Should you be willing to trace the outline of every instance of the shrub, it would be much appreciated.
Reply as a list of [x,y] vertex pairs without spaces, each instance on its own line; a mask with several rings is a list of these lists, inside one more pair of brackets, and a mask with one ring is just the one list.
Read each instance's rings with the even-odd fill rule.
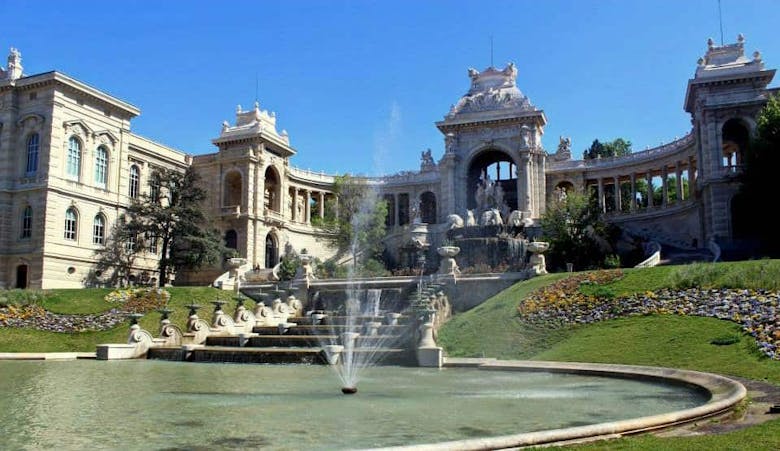
[[14,289],[10,290],[0,290],[0,306],[4,307],[13,306],[18,306],[37,305],[43,301],[47,294],[43,291],[39,290],[21,289]]
[[719,336],[710,341],[710,344],[721,346],[729,345],[738,343],[741,339],[740,334],[729,334],[727,335]]

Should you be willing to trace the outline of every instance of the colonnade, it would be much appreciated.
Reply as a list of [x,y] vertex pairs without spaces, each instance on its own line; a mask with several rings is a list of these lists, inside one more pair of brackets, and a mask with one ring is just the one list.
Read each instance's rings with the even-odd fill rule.
[[[589,190],[595,190],[599,207],[603,213],[612,212],[618,213],[633,212],[643,209],[665,208],[670,205],[681,203],[685,200],[695,198],[695,189],[697,173],[695,157],[689,156],[687,160],[675,162],[658,167],[652,167],[645,170],[620,173],[613,170],[611,174],[588,178],[586,183]],[[654,182],[655,178],[660,178],[661,188],[661,202],[654,200],[655,187]],[[673,200],[670,194],[670,178],[674,174],[674,195]],[[640,192],[637,186],[639,180],[645,180],[645,189]],[[687,178],[688,189],[684,190],[682,181]],[[629,199],[623,199],[624,193],[628,194]],[[622,189],[627,185],[627,189]]]

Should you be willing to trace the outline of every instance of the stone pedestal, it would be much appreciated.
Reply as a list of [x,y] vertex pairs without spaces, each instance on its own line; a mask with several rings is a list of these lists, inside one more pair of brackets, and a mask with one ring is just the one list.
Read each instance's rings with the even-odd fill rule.
[[530,277],[545,274],[547,274],[545,257],[542,253],[549,249],[549,243],[545,242],[532,242],[528,244],[528,251],[532,253],[531,257],[529,259],[529,267],[528,271]]
[[456,276],[460,274],[460,270],[454,257],[460,252],[460,248],[456,246],[443,246],[436,249],[441,258],[438,274],[448,276]]
[[420,328],[420,333],[421,337],[418,345],[417,354],[418,365],[421,367],[435,367],[439,368],[443,366],[443,349],[437,346],[433,336],[434,318],[435,312],[428,311],[423,323]]

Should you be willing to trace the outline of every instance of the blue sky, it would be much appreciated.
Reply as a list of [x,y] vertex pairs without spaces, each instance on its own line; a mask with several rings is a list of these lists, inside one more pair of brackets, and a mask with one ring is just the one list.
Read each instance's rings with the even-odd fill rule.
[[[493,36],[495,66],[502,67],[511,60],[518,66],[518,86],[549,118],[542,143],[550,153],[556,150],[559,135],[570,136],[576,157],[595,139],[629,138],[637,151],[681,136],[690,130],[690,119],[682,107],[687,82],[711,36],[719,43],[718,0],[652,1],[587,0],[503,1],[198,1],[46,2],[0,0],[0,48],[19,47],[27,75],[56,69],[140,107],[143,113],[131,124],[134,132],[193,154],[215,152],[210,140],[218,135],[223,119],[233,122],[236,104],[251,108],[258,84],[261,107],[276,112],[279,129],[286,129],[298,154],[291,161],[295,166],[334,173],[380,174],[419,168],[419,153],[429,147],[437,160],[443,152],[443,138],[434,125],[469,88],[468,66],[482,70],[490,64],[490,40]],[[777,35],[780,7],[778,0],[721,0],[725,41],[733,43],[740,32],[746,36],[746,53],[760,50],[768,68],[780,67],[780,40]]]

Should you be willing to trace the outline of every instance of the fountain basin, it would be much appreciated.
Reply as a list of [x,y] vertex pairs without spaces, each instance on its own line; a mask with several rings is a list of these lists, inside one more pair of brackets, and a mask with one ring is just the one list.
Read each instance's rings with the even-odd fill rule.
[[444,370],[392,367],[368,368],[360,382],[361,397],[343,397],[328,367],[301,365],[269,366],[190,364],[140,360],[115,362],[0,362],[0,402],[7,407],[0,412],[2,424],[11,425],[4,437],[4,446],[21,449],[32,443],[42,448],[81,449],[88,447],[124,448],[133,443],[140,449],[167,448],[227,447],[283,449],[294,443],[298,449],[336,449],[426,445],[426,449],[477,449],[511,447],[658,428],[723,412],[745,397],[744,386],[723,377],[696,372],[657,368],[541,362],[513,362],[453,358]]

